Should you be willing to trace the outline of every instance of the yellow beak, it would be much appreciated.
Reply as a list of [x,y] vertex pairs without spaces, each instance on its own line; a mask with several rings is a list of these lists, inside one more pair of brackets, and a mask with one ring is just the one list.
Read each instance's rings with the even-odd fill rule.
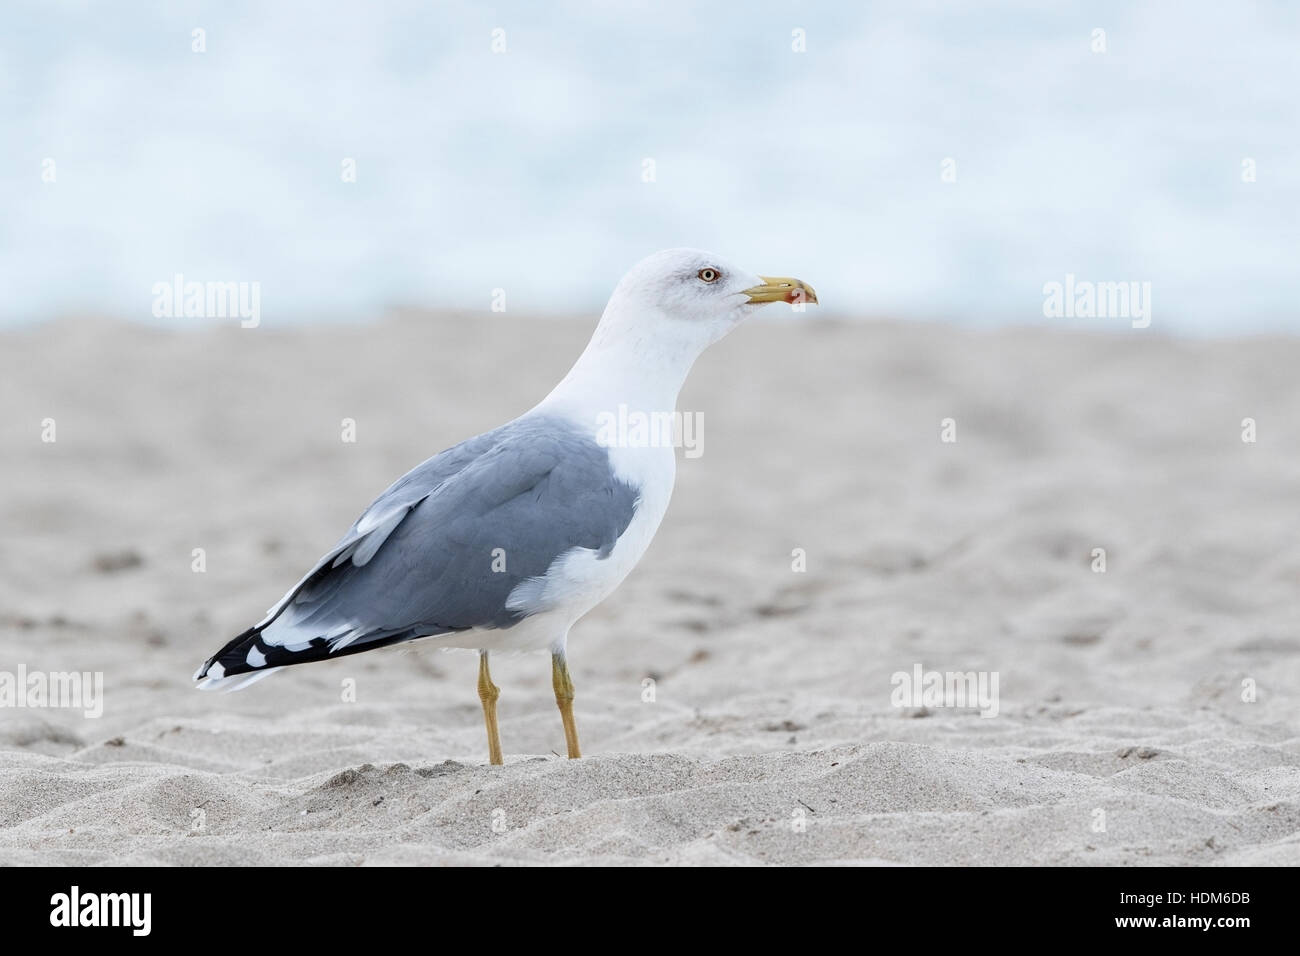
[[802,281],[794,278],[760,276],[763,283],[742,291],[749,297],[748,303],[765,303],[783,301],[793,304],[810,303],[816,304],[818,300],[814,289]]

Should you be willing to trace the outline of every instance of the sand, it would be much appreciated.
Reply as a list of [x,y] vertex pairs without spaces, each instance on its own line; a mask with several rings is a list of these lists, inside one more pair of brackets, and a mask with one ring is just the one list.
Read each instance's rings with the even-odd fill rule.
[[[193,669],[230,636],[259,618],[389,481],[433,452],[526,410],[568,369],[594,320],[403,313],[369,325],[173,331],[83,318],[1,333],[0,670],[103,672],[103,717],[62,709],[0,708],[0,862],[15,864],[1300,864],[1300,511],[1300,340],[1180,342],[1141,332],[970,331],[937,324],[756,321],[713,348],[696,366],[680,407],[704,415],[703,455],[681,461],[673,506],[646,558],[620,590],[576,627],[569,643],[585,759],[567,761],[546,656],[494,657],[507,766],[487,766],[472,654],[391,649],[288,670],[236,695],[192,691]],[[915,668],[998,675],[998,715],[984,718],[972,707],[894,706],[891,675]],[[941,442],[942,419],[955,419],[956,442]],[[343,418],[356,420],[356,442],[341,441]],[[1257,442],[1241,441],[1246,417],[1256,420]],[[55,419],[56,442],[40,440],[45,419]]]

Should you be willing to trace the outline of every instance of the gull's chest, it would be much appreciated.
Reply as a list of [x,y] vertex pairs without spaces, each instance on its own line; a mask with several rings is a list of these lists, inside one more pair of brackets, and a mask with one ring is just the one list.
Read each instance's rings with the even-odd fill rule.
[[606,557],[599,557],[596,552],[585,549],[572,552],[559,561],[547,576],[546,589],[548,602],[566,617],[576,620],[611,594],[637,564],[649,546],[667,509],[675,477],[675,456],[672,448],[610,448],[611,463],[617,477],[637,490],[637,504],[631,520]]
[[632,520],[617,542],[608,560],[617,563],[612,572],[619,582],[643,556],[654,536],[667,509],[675,479],[676,458],[672,446],[641,448],[611,449],[611,460],[616,475],[638,489],[638,502]]

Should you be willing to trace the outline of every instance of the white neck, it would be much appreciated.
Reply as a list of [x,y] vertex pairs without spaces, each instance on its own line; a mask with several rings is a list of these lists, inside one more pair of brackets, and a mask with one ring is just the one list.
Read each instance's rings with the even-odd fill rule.
[[584,418],[625,405],[632,409],[649,413],[674,411],[680,390],[692,365],[712,340],[700,330],[678,320],[665,319],[633,326],[607,311],[586,348],[563,379],[534,411],[550,411]]

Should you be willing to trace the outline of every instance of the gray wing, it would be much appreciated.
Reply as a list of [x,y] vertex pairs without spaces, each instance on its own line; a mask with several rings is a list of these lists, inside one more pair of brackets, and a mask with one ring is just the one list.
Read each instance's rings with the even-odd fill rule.
[[507,607],[507,598],[520,583],[544,575],[556,558],[580,547],[606,557],[630,522],[637,503],[637,490],[613,475],[607,450],[563,420],[529,416],[459,444],[416,467],[378,497],[334,548],[257,625],[235,638],[203,666],[196,676],[217,678],[362,651],[419,637],[472,628],[508,628],[542,607]]

